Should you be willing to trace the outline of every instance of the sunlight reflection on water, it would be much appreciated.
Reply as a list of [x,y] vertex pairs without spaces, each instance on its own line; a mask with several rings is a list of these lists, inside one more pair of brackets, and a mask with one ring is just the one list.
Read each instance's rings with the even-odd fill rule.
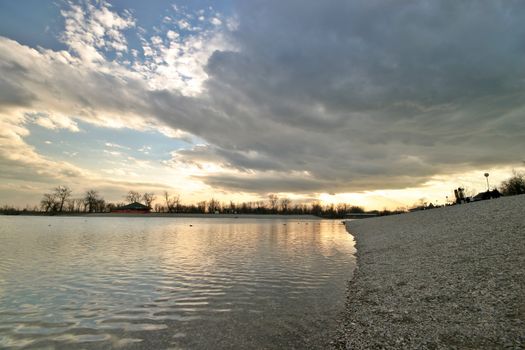
[[283,348],[322,347],[328,340],[328,332],[344,302],[345,289],[355,265],[353,240],[339,221],[313,221],[250,219],[140,218],[22,217],[0,217],[0,348],[37,347],[70,348],[75,344],[87,348]]

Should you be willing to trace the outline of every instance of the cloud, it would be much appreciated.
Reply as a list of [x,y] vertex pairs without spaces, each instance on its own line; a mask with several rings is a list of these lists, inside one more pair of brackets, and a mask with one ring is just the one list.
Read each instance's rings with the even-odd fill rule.
[[175,16],[179,18],[174,26],[169,26],[163,35],[154,35],[148,38],[144,35],[139,35],[142,45],[142,50],[145,57],[144,61],[136,59],[132,65],[132,69],[141,75],[151,90],[174,90],[185,96],[195,96],[203,92],[203,83],[208,77],[205,67],[210,56],[217,50],[233,50],[234,48],[224,31],[225,29],[221,22],[213,21],[204,26],[193,26],[189,21],[192,16],[181,10],[176,10]]
[[140,152],[147,155],[148,154],[149,154],[152,148],[153,147],[145,145],[138,149],[139,153]]
[[222,24],[222,22],[219,18],[215,17],[214,17],[210,19],[210,21],[213,25],[217,25],[217,26]]
[[108,142],[107,141],[104,145],[109,148],[115,148],[125,150],[130,150],[130,148],[129,147],[117,144]]
[[35,123],[45,128],[54,130],[61,129],[66,129],[72,132],[76,132],[80,131],[76,122],[70,118],[63,115],[56,115],[52,117],[45,113],[27,113],[27,117]]
[[[236,52],[217,50],[208,62],[206,87],[210,98],[197,134],[222,151],[220,160],[242,170],[246,159],[237,156],[239,150],[245,153],[256,152],[261,160],[250,168],[278,172],[283,166],[292,171],[307,171],[321,186],[315,186],[296,180],[306,190],[333,189],[341,191],[356,191],[377,188],[398,188],[423,184],[431,175],[513,163],[523,148],[525,66],[520,58],[524,52],[519,33],[523,33],[524,5],[516,2],[422,2],[403,4],[382,1],[329,4],[269,1],[238,5],[239,28],[231,34],[235,39]],[[220,181],[210,178],[209,184],[235,189],[242,180],[236,177],[221,177]],[[265,189],[271,191],[274,184],[270,181]],[[181,119],[166,117],[177,122]]]
[[58,180],[70,180],[76,177],[84,177],[90,174],[85,170],[65,162],[49,159],[40,155],[33,147],[28,145],[23,139],[30,133],[23,125],[25,121],[22,117],[18,118],[7,115],[0,114],[0,165],[3,179],[35,181],[40,182],[52,182]]
[[122,156],[122,152],[118,151],[113,151],[105,150],[102,152],[111,156],[118,157]]
[[61,38],[64,43],[83,60],[84,64],[91,64],[95,62],[103,62],[105,59],[104,55],[98,50],[109,51],[127,51],[127,41],[122,31],[134,27],[135,23],[128,11],[122,16],[110,10],[110,5],[104,1],[94,4],[87,2],[77,4],[72,2],[68,2],[68,8],[61,11],[65,21],[65,29]]
[[[397,189],[422,185],[433,176],[521,162],[525,141],[525,66],[522,59],[525,49],[522,39],[525,34],[525,3],[506,1],[423,1],[403,3],[377,0],[348,2],[260,1],[234,2],[235,12],[229,19],[211,13],[195,15],[194,22],[178,8],[163,32],[152,35],[140,29],[129,13],[116,14],[106,2],[83,6],[72,4],[63,13],[66,23],[63,41],[70,46],[68,51],[34,49],[0,37],[0,112],[9,120],[11,138],[20,140],[26,113],[45,115],[40,124],[50,127],[71,127],[77,119],[108,127],[130,127],[139,130],[156,130],[189,140],[195,135],[205,142],[205,146],[175,151],[167,165],[191,168],[196,179],[220,190],[264,193],[281,191],[307,193],[364,191],[380,188]],[[141,47],[130,50],[126,35],[131,30],[138,36]],[[121,53],[110,60],[108,52]]]

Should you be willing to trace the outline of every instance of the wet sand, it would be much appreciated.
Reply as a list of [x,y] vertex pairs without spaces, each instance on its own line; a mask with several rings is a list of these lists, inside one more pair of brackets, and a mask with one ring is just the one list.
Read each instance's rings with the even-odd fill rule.
[[354,278],[349,282],[348,297],[341,323],[332,345],[339,349],[525,349],[525,195],[521,195],[400,215],[347,222],[347,230],[356,237],[358,265]]

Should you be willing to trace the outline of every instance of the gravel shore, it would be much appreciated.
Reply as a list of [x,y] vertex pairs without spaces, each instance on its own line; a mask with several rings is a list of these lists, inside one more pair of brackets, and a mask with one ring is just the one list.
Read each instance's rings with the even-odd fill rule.
[[356,237],[357,246],[358,268],[349,284],[348,298],[340,327],[332,345],[338,349],[525,349],[525,195],[521,195],[400,215],[347,222],[347,230]]

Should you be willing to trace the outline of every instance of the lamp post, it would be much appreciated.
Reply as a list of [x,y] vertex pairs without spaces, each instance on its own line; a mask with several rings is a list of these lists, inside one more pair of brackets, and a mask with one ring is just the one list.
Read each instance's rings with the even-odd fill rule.
[[489,184],[489,179],[488,181],[489,173],[485,173],[484,176],[486,177],[487,185],[487,191],[490,191]]

